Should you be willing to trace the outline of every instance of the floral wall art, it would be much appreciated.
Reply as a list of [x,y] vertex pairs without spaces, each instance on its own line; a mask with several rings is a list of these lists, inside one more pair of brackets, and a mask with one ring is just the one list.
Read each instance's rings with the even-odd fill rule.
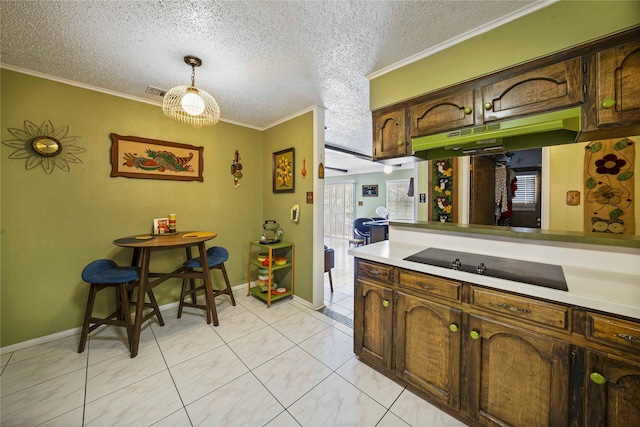
[[441,222],[457,222],[456,202],[457,198],[456,166],[457,162],[457,158],[451,158],[431,161],[431,172],[429,176],[429,199],[430,205],[429,220]]
[[584,166],[585,197],[584,210],[584,230],[589,232],[621,234],[635,234],[634,195],[634,176],[635,146],[640,137],[635,137],[618,138],[591,142],[585,147]]

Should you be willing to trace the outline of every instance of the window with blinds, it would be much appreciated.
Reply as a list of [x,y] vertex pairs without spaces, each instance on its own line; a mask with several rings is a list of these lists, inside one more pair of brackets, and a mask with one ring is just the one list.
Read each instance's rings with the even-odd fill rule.
[[517,183],[517,189],[514,197],[512,200],[514,210],[534,210],[538,199],[538,186],[539,178],[537,173],[527,172],[516,173]]
[[407,196],[410,179],[400,179],[398,180],[386,180],[386,206],[389,212],[389,219],[399,219],[414,220],[414,197]]

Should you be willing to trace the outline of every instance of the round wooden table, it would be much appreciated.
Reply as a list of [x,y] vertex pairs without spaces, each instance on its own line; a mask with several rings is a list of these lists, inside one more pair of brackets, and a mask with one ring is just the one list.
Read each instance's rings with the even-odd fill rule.
[[[171,278],[196,278],[203,279],[205,286],[205,296],[209,309],[207,313],[207,323],[211,323],[212,317],[214,326],[219,325],[213,294],[211,278],[209,271],[205,242],[217,237],[217,233],[200,231],[180,232],[174,234],[144,235],[138,235],[126,237],[115,240],[113,244],[122,247],[133,248],[132,266],[140,266],[140,274],[138,294],[131,346],[131,358],[136,357],[138,350],[141,326],[145,319],[143,317],[145,295],[150,289]],[[185,272],[185,268],[181,266],[169,273],[153,273],[149,271],[150,257],[152,251],[186,248],[186,259],[192,258],[191,249],[194,245],[198,247],[198,251],[201,259],[202,271]],[[149,278],[155,278],[151,282]]]

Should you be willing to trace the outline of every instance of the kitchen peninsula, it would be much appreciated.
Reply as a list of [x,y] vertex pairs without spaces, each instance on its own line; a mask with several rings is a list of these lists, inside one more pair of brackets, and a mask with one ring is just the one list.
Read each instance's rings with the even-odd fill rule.
[[[640,239],[636,236],[600,236],[521,229],[505,229],[425,222],[403,222],[391,221],[388,241],[351,249],[349,253],[355,257],[355,288],[354,349],[360,360],[411,388],[427,400],[471,425],[636,425],[640,420],[640,375]],[[561,267],[568,291],[497,278],[485,274],[435,266],[406,260],[410,256],[429,248],[550,265]]]

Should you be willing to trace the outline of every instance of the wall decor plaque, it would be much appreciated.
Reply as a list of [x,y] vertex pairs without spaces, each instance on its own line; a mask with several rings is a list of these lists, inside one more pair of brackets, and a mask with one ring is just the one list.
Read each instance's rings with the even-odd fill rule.
[[112,133],[111,163],[112,163],[111,177],[121,177],[151,179],[194,181],[203,181],[203,148],[191,145],[132,136],[122,136]]

